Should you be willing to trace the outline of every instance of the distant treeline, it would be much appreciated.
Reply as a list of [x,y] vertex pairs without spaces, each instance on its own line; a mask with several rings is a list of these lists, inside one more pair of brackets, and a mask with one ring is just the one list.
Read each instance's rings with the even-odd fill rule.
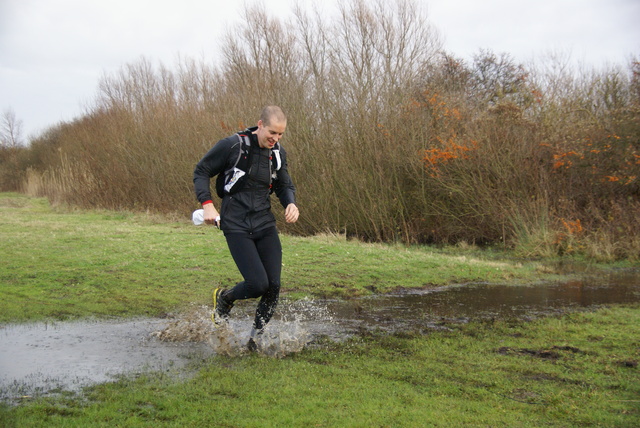
[[23,148],[2,149],[2,187],[46,196],[54,202],[87,207],[187,214],[197,206],[192,187],[192,169],[203,154],[221,138],[255,123],[261,107],[271,102],[282,106],[290,119],[283,143],[289,155],[290,172],[297,186],[301,221],[285,231],[298,234],[341,233],[371,241],[414,243],[500,245],[515,249],[521,255],[536,256],[578,252],[601,260],[640,259],[640,61],[595,70],[576,70],[562,54],[551,55],[531,65],[516,64],[509,55],[480,50],[471,61],[464,61],[444,51],[438,35],[415,3],[353,0],[339,7],[341,12],[329,19],[296,9],[293,20],[284,22],[260,7],[247,7],[245,24],[233,28],[221,43],[222,57],[216,65],[183,57],[172,69],[143,58],[100,80],[96,101],[80,119],[53,127]]

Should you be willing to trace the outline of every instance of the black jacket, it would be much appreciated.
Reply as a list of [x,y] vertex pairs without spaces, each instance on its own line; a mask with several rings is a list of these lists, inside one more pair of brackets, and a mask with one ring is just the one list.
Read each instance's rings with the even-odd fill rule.
[[[257,140],[257,136],[252,133],[256,127],[247,130],[251,140],[251,145],[248,178],[240,191],[231,195],[225,195],[222,200],[222,206],[220,211],[221,223],[221,228],[225,233],[232,232],[255,232],[275,226],[275,218],[271,210],[270,196],[272,183],[275,192],[283,207],[295,202],[295,188],[287,170],[286,153],[281,145],[280,152],[282,167],[277,172],[277,179],[271,183],[270,170],[271,149],[260,148]],[[231,168],[237,156],[237,150],[238,136],[234,134],[219,141],[197,164],[194,171],[194,187],[198,201],[202,203],[212,199],[210,187],[211,178]]]

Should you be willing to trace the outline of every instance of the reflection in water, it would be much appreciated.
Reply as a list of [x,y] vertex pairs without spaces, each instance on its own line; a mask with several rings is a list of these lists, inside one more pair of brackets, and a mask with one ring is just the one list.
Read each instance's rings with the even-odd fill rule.
[[[66,322],[62,323],[38,323],[0,326],[0,401],[57,389],[74,390],[91,383],[107,381],[120,374],[134,373],[146,370],[179,371],[190,362],[197,362],[216,353],[239,355],[243,353],[251,326],[253,305],[238,303],[226,337],[211,333],[210,308],[199,308],[174,320],[145,319],[139,320]],[[321,336],[341,340],[363,329],[379,329],[391,331],[439,328],[444,324],[486,318],[529,318],[578,308],[617,303],[640,302],[640,276],[638,272],[623,272],[618,274],[552,285],[520,286],[464,285],[428,290],[408,290],[390,295],[382,295],[345,301],[283,300],[261,343],[266,355],[281,356],[302,349],[304,345]]]
[[186,344],[162,343],[152,338],[150,333],[166,324],[165,320],[141,320],[63,322],[57,323],[34,323],[0,326],[0,400],[32,395],[53,390],[76,390],[89,384],[112,381],[119,374],[140,372],[146,369],[168,371],[177,366],[181,367],[195,355],[211,355],[213,351],[203,344],[190,343]]
[[331,307],[337,320],[351,320],[351,326],[356,325],[360,328],[403,329],[416,329],[432,327],[441,321],[472,320],[491,318],[528,318],[555,313],[562,311],[599,305],[636,302],[640,301],[640,279],[637,274],[620,274],[605,277],[571,281],[564,284],[523,286],[481,285],[463,285],[430,290],[417,291],[411,290],[401,293],[362,299],[350,304],[337,303]]

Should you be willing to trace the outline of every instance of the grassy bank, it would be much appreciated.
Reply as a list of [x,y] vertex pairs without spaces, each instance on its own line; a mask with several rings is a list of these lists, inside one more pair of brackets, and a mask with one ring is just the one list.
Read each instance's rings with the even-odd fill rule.
[[[194,376],[186,379],[166,372],[138,375],[85,389],[82,394],[65,393],[36,398],[27,397],[17,406],[0,405],[0,427],[39,426],[226,426],[230,427],[309,426],[488,426],[636,426],[640,420],[640,377],[637,365],[640,358],[640,308],[636,305],[543,319],[530,323],[503,321],[448,326],[450,330],[421,334],[409,332],[395,335],[369,334],[341,343],[324,343],[278,360],[258,354],[233,357],[218,356],[193,362]],[[239,278],[219,230],[192,226],[186,218],[176,219],[103,211],[75,211],[52,208],[46,200],[15,194],[0,194],[1,269],[0,274],[0,322],[110,316],[158,315],[197,303],[207,304],[214,284],[231,284]],[[561,278],[557,261],[519,261],[504,253],[465,248],[442,249],[364,244],[337,236],[302,238],[283,235],[284,255],[283,288],[288,296],[329,296],[345,298],[388,291],[400,287],[426,287],[459,282],[480,281],[520,284]]]
[[638,371],[640,324],[640,307],[605,308],[593,313],[578,313],[527,323],[503,322],[464,325],[426,335],[365,336],[340,344],[328,344],[280,359],[270,358],[255,354],[239,358],[219,357],[197,362],[197,375],[183,381],[163,373],[133,377],[87,389],[82,397],[64,394],[40,399],[26,399],[17,408],[0,407],[0,425],[8,427],[45,426],[50,427],[139,426],[310,427],[414,427],[418,426],[533,427],[605,426],[610,427],[634,427],[640,422],[640,375]]
[[[15,194],[0,194],[0,232],[2,236],[0,282],[0,322],[13,322],[51,318],[62,319],[89,316],[109,316],[158,315],[181,308],[192,303],[208,304],[211,291],[218,284],[229,286],[241,279],[229,254],[222,233],[211,227],[196,227],[190,224],[188,212],[183,218],[172,220],[149,215],[99,211],[74,211],[52,208],[46,200]],[[391,291],[401,287],[416,288],[468,282],[523,283],[557,278],[556,262],[518,261],[503,253],[470,249],[440,250],[427,247],[409,247],[394,245],[365,244],[338,236],[321,236],[302,238],[284,235],[283,293],[289,296],[321,296],[346,297]]]

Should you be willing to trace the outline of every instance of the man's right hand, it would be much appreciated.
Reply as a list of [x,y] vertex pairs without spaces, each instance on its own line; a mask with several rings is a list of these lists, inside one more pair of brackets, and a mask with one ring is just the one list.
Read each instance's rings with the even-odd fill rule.
[[209,203],[202,206],[204,213],[204,220],[205,224],[212,224],[219,228],[220,227],[219,220],[219,214],[212,203]]

